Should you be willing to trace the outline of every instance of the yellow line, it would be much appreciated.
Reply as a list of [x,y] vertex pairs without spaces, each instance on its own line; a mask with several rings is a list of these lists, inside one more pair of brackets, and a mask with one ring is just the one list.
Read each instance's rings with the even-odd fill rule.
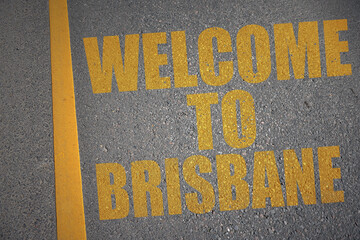
[[76,115],[74,89],[72,66],[71,55],[69,25],[66,0],[49,0],[50,30],[51,58],[52,84],[53,106],[54,144],[55,174],[56,203],[57,223],[57,235],[58,239],[75,239],[77,240],[86,239],[86,233],[83,200],[78,139]]

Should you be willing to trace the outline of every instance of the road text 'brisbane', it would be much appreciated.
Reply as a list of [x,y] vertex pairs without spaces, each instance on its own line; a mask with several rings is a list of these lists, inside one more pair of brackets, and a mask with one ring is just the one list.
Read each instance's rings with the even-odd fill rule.
[[[198,214],[203,214],[211,211],[215,208],[215,203],[218,199],[220,211],[240,210],[248,207],[252,198],[252,208],[266,208],[266,199],[270,199],[272,207],[281,207],[285,206],[283,187],[280,182],[277,159],[273,151],[254,152],[252,179],[252,188],[249,187],[249,183],[243,179],[247,176],[249,167],[243,157],[239,154],[224,154],[216,156],[216,168],[213,168],[213,164],[210,159],[202,155],[195,155],[188,157],[182,164],[182,170],[180,170],[178,158],[167,158],[164,163],[165,171],[161,171],[159,164],[152,160],[143,160],[131,162],[131,175],[133,207],[134,217],[147,217],[149,211],[151,216],[164,216],[164,199],[167,199],[167,207],[169,215],[183,214],[182,202],[184,197],[188,211]],[[344,192],[334,190],[334,179],[342,178],[340,168],[333,168],[332,158],[340,158],[340,151],[339,146],[317,147],[317,164],[314,164],[313,148],[301,148],[301,165],[295,150],[289,149],[283,151],[283,159],[286,199],[287,206],[298,206],[298,188],[305,205],[317,203],[316,197],[315,176],[314,165],[318,167],[318,174],[320,183],[321,203],[344,202]],[[129,192],[123,188],[128,184],[126,180],[128,171],[119,163],[102,163],[96,165],[99,211],[100,220],[115,219],[127,217],[130,211],[130,205]],[[208,181],[209,174],[216,174],[218,191],[213,190],[215,186]],[[192,187],[195,191],[184,193],[181,189],[181,184],[186,184]],[[162,190],[159,186],[166,184],[166,191]]]

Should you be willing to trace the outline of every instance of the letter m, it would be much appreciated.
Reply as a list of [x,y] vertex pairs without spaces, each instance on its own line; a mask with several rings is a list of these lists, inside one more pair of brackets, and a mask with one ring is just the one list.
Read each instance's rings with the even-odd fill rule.
[[295,79],[304,79],[306,54],[307,54],[307,63],[309,75],[309,78],[314,78],[321,77],[321,73],[320,54],[319,45],[318,22],[300,22],[298,28],[298,40],[295,36],[293,26],[291,23],[279,24],[275,24],[274,28],[275,50],[276,54],[277,76],[278,80],[286,80],[290,79],[289,54],[291,60]]

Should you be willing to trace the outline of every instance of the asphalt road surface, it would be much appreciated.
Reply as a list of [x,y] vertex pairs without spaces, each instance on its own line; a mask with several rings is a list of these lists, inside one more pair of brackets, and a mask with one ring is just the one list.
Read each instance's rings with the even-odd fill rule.
[[[360,3],[354,0],[332,1],[94,1],[68,1],[68,8],[75,94],[86,233],[88,239],[360,239],[359,173],[360,145],[360,71]],[[1,114],[0,121],[0,239],[57,239],[56,219],[50,50],[49,1],[4,1],[0,2],[0,77]],[[99,93],[94,93],[95,69],[97,53],[104,64],[103,39],[107,36],[119,36],[123,63],[136,62],[126,69],[130,72],[136,70],[135,85],[119,92],[115,74],[107,90],[100,84]],[[287,23],[292,23],[295,42],[312,42],[303,60],[290,59],[287,72],[281,69],[281,49],[290,38],[282,37],[281,30]],[[286,153],[294,153],[302,164],[307,159],[313,168],[302,187],[291,192],[290,177],[286,177]],[[261,74],[250,80],[254,75],[242,70],[245,63],[239,61],[241,36],[249,36],[250,65]],[[220,160],[221,156],[231,156],[228,179],[224,180]],[[187,54],[186,74],[176,79],[182,57],[184,46]],[[120,166],[126,170],[104,174],[99,169],[106,164]],[[115,56],[116,49],[109,44],[107,56]],[[236,117],[238,126],[233,128],[228,116]],[[230,195],[225,195],[224,181],[231,188]],[[111,215],[118,207],[125,209],[122,214]],[[224,198],[233,203],[225,212]],[[129,73],[122,83],[130,87]],[[111,200],[109,205],[99,203],[101,198]],[[119,184],[121,195],[110,187]],[[99,44],[86,49],[86,41]],[[187,84],[180,81],[188,75],[192,77]],[[305,67],[292,67],[300,62],[306,62]],[[101,176],[112,184],[102,185]],[[302,55],[298,52],[290,52],[291,57]],[[178,45],[181,39],[186,39],[186,45]],[[231,182],[231,175],[242,177]],[[238,135],[230,133],[237,128]],[[207,58],[209,51],[215,55]],[[226,60],[231,66],[222,65]],[[285,47],[285,59],[289,56]],[[241,198],[242,204],[234,204]],[[126,42],[125,37],[134,37]]]

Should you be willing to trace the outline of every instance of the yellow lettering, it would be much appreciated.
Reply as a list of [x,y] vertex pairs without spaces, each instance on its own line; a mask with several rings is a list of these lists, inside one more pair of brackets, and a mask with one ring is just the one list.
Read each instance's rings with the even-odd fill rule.
[[[234,90],[227,93],[224,97],[222,101],[222,115],[223,123],[224,139],[228,145],[234,148],[244,148],[249,146],[254,143],[256,136],[256,123],[254,105],[254,101],[252,97],[248,92],[241,90]],[[237,113],[236,109],[237,101],[239,101],[240,107],[241,124],[242,132],[242,137],[239,139]]]
[[202,200],[199,202],[197,193],[186,193],[185,196],[186,203],[188,208],[191,212],[200,214],[208,212],[212,210],[215,204],[215,196],[213,186],[208,181],[196,174],[196,167],[199,166],[199,173],[208,173],[212,172],[211,163],[209,159],[203,156],[199,155],[195,155],[186,159],[183,165],[183,173],[185,181],[192,187],[196,189],[201,195]]
[[146,89],[162,89],[171,88],[170,77],[160,77],[159,66],[168,64],[167,58],[167,54],[158,54],[158,44],[166,44],[166,32],[160,32],[158,33],[147,33],[142,35],[143,41],[144,66],[145,71]]
[[[145,217],[148,215],[147,208],[147,198],[146,193],[148,192],[150,196],[150,200],[151,210],[152,216],[159,216],[164,215],[163,206],[163,198],[162,191],[158,187],[161,181],[161,174],[159,165],[155,161],[147,160],[131,162],[131,170],[133,190],[133,197],[135,217]],[[148,178],[146,181],[146,177],[145,173],[147,173]]]
[[[279,207],[284,206],[284,203],[281,186],[279,178],[278,171],[276,164],[274,153],[273,151],[267,151],[263,152],[255,152],[254,157],[254,163],[253,186],[253,197],[252,208],[266,208],[266,199],[268,196],[271,200],[271,207]],[[265,186],[266,175],[267,177],[268,187]]]
[[336,158],[340,157],[340,153],[339,146],[331,146],[329,147],[318,147],[318,157],[319,171],[320,183],[321,197],[322,203],[344,202],[344,191],[334,191],[334,187],[333,180],[341,178],[341,172],[340,168],[332,168],[332,158]]
[[341,60],[340,53],[343,52],[348,52],[349,50],[347,41],[339,41],[339,31],[348,31],[347,23],[347,19],[342,19],[340,20],[328,20],[323,22],[324,26],[324,30],[325,50],[326,56],[327,76],[337,76],[352,75],[352,68],[351,64],[341,64]]
[[198,134],[198,140],[199,150],[204,150],[213,149],[212,123],[211,122],[211,111],[210,104],[218,104],[218,93],[205,93],[201,94],[195,94],[187,95],[187,106],[195,106],[196,110],[196,114]]
[[119,92],[128,91],[137,91],[138,71],[139,45],[139,35],[137,34],[125,36],[125,46],[124,63],[123,65],[121,50],[118,36],[105,36],[103,39],[103,45],[102,64],[101,66],[99,52],[97,37],[87,38],[83,39],[92,87],[94,93],[107,93],[111,92],[112,78],[114,70]]
[[219,86],[223,85],[227,83],[232,79],[233,73],[233,61],[219,61],[219,73],[218,76],[215,72],[214,59],[213,46],[212,42],[213,38],[216,38],[218,51],[220,53],[228,52],[232,52],[231,38],[229,33],[225,29],[219,28],[208,28],[199,35],[198,42],[199,64],[200,72],[202,79],[206,84],[214,86]]
[[314,175],[313,152],[311,148],[303,148],[302,151],[302,169],[297,158],[296,154],[294,150],[283,150],[284,160],[285,180],[286,186],[287,205],[292,206],[298,205],[297,185],[298,186],[303,198],[304,204],[316,204],[315,179]]
[[275,49],[276,54],[277,76],[278,80],[290,80],[289,65],[289,53],[291,60],[295,79],[303,79],[305,71],[305,57],[307,53],[307,61],[309,76],[309,78],[314,78],[321,77],[321,73],[320,54],[319,45],[318,22],[299,22],[298,33],[298,40],[296,40],[292,23],[280,24],[275,24],[274,27]]
[[[127,191],[123,189],[126,183],[126,174],[125,170],[123,166],[117,163],[105,163],[101,164],[96,164],[96,173],[98,193],[99,212],[99,216],[100,220],[104,220],[115,219],[123,218],[127,216],[129,212],[129,197]],[[116,208],[112,207],[112,197],[114,195]],[[111,183],[110,173],[113,177],[113,183]]]
[[[270,50],[269,37],[266,29],[261,26],[257,25],[248,25],[241,28],[237,35],[237,46],[238,68],[240,76],[246,81],[250,83],[259,83],[265,81],[269,76],[271,72],[271,63]],[[253,58],[251,44],[251,37],[253,34],[255,41],[256,57],[257,65],[257,71],[255,74],[253,67]]]
[[187,87],[193,87],[198,85],[197,79],[197,75],[188,75],[188,67],[186,43],[186,38],[185,31],[177,31],[175,32],[171,32],[171,39],[173,64],[174,76],[174,84],[176,88]]
[[165,161],[166,181],[167,187],[167,194],[169,213],[171,215],[182,214],[181,201],[179,173],[178,159],[174,158],[165,159]]
[[[220,210],[225,211],[243,209],[247,207],[250,201],[249,194],[249,187],[247,183],[243,178],[246,176],[246,164],[244,159],[241,155],[235,154],[228,154],[224,155],[216,155],[217,170],[218,180],[219,200]],[[236,198],[233,200],[232,191],[232,187],[235,187]],[[233,167],[233,173],[231,173],[231,164]]]

